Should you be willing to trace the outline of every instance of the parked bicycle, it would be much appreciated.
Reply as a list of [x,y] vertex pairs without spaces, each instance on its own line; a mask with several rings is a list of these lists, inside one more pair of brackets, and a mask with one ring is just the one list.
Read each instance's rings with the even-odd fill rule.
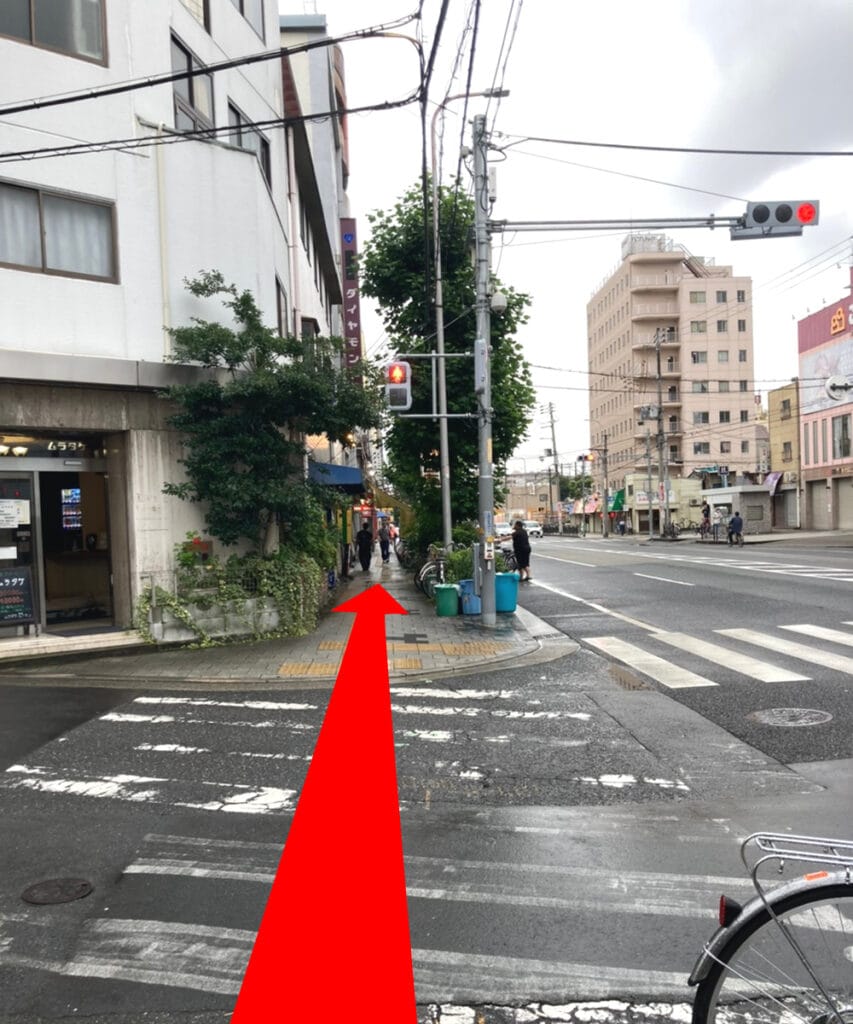
[[668,524],[665,524],[661,530],[661,536],[671,539],[677,539],[681,532],[678,524],[671,520]]
[[[718,929],[707,943],[690,976],[689,983],[697,987],[693,1011],[693,1024],[721,1024],[741,1020],[756,1024],[852,1024],[853,1013],[853,841],[761,832],[751,835],[741,845],[741,857],[758,895],[742,906],[727,896],[720,897]],[[790,865],[808,867],[807,873],[769,890],[761,873],[774,866],[778,876]]]

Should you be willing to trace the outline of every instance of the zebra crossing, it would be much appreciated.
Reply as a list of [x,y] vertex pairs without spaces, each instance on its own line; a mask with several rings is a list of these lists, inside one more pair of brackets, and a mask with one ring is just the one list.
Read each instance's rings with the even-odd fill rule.
[[[693,566],[701,565],[730,569],[734,568],[747,573],[764,574],[812,579],[824,581],[853,582],[853,574],[849,566],[823,566],[815,563],[793,562],[782,562],[769,560],[753,559],[740,548],[730,552],[726,544],[723,554],[704,554],[700,552],[680,553],[674,551],[658,552],[635,552],[636,557],[658,561],[687,563]],[[606,549],[611,553],[624,554],[621,549]]]
[[[724,628],[711,631],[721,638],[761,649],[771,655],[781,655],[785,658],[838,672],[848,676],[853,675],[853,657],[818,646],[818,642],[853,647],[853,632],[806,623],[782,624],[777,628],[811,639],[812,643],[799,642],[786,637],[748,628]],[[766,683],[806,682],[814,678],[771,660],[756,657],[739,649],[683,633],[649,629],[648,642],[654,646],[662,644],[734,674]],[[617,636],[590,636],[580,638],[583,643],[612,659],[627,665],[651,678],[667,689],[684,689],[720,686],[719,680],[712,678],[713,672],[702,674],[656,654],[645,647]],[[853,627],[853,620],[842,624]]]

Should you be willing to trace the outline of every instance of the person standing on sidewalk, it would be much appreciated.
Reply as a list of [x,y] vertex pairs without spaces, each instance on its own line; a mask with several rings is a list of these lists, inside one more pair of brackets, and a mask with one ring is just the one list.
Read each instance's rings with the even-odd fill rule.
[[513,551],[519,572],[521,581],[530,581],[531,578],[529,568],[531,549],[529,538],[521,520],[517,520],[514,525],[512,536]]
[[369,570],[371,560],[374,541],[373,535],[365,519],[355,537],[355,541],[359,559],[362,569],[365,571]]

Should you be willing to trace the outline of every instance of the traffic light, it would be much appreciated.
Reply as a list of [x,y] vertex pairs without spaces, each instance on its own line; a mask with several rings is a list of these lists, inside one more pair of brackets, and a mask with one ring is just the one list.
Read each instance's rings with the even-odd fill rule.
[[397,361],[387,364],[385,372],[385,393],[388,406],[391,412],[402,412],[408,410],[412,403],[411,378],[411,368],[409,363],[404,361]]
[[731,240],[802,235],[803,226],[813,226],[819,223],[819,201],[799,201],[749,202],[741,224],[730,228]]

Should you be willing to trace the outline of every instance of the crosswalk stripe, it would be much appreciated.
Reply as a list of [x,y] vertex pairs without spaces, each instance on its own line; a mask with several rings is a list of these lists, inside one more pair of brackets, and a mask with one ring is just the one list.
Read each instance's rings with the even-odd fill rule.
[[853,675],[853,658],[827,652],[820,649],[748,629],[737,628],[716,630],[717,633],[772,650],[815,664],[851,675]]
[[665,686],[673,689],[718,686],[716,682],[677,666],[634,645],[612,636],[582,638],[583,642],[649,676]]
[[702,658],[739,673],[764,682],[782,682],[807,681],[810,677],[792,672],[744,654],[730,650],[684,633],[670,632],[672,633],[656,633],[654,638],[680,650],[697,655]]
[[849,646],[853,646],[853,634],[815,625],[807,624],[794,624],[792,625],[785,625],[780,628],[839,644]]

